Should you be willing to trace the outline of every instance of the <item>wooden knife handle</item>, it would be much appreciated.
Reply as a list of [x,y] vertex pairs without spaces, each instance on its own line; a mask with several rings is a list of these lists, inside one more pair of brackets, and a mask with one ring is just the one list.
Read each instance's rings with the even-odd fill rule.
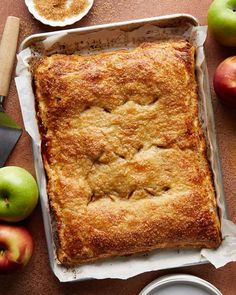
[[19,32],[19,28],[20,22],[19,18],[11,16],[10,15],[7,19],[3,33],[2,38],[0,45],[0,96],[7,96],[11,79],[12,71],[16,54],[17,45]]

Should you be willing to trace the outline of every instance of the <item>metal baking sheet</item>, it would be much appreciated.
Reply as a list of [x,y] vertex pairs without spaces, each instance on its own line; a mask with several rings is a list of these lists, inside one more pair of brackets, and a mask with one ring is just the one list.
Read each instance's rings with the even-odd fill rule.
[[[101,34],[105,31],[115,32],[113,30],[120,30],[126,32],[131,32],[146,25],[151,25],[163,28],[178,28],[187,25],[187,24],[194,27],[198,26],[198,22],[193,16],[186,14],[177,14],[173,15],[170,15],[145,19],[95,26],[47,33],[37,34],[27,37],[22,43],[20,47],[20,52],[29,47],[36,48],[49,37],[53,40],[54,38],[58,38],[63,35],[71,36],[85,40],[89,34]],[[208,145],[208,154],[213,172],[215,186],[220,213],[222,217],[226,218],[226,208],[223,184],[218,148],[216,140],[214,120],[213,111],[211,101],[207,70],[205,59],[197,76],[199,87],[199,92],[203,93],[205,98],[200,104],[201,118],[205,132]],[[41,198],[41,204],[45,229],[50,262],[51,268],[60,281],[77,281],[81,280],[79,271],[71,270],[60,265],[61,273],[65,273],[66,279],[59,277],[54,268],[58,266],[58,261],[56,260],[52,229],[52,222],[49,207],[48,200],[42,197]],[[46,179],[41,177],[41,173],[38,165],[39,151],[39,147],[33,141],[33,150],[37,179],[40,186],[45,186]],[[167,264],[160,269],[186,266],[206,263],[207,261],[203,256],[199,261],[187,263],[186,262],[175,265]],[[60,51],[62,47],[56,43],[53,47],[53,51],[56,52]],[[126,275],[126,278],[138,274],[134,271]],[[83,280],[93,278],[93,274],[90,276],[83,277]],[[70,271],[75,274],[67,277],[67,271]],[[109,274],[104,277],[117,277]],[[156,268],[151,269],[145,269],[145,271],[155,270]],[[96,278],[104,278],[102,277],[96,276]],[[95,49],[99,51],[99,47]]]

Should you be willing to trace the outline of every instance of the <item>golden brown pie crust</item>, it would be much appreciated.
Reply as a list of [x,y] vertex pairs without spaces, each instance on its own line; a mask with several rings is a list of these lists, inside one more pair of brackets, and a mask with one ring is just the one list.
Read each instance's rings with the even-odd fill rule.
[[212,177],[206,155],[205,140],[198,117],[198,102],[195,75],[194,48],[185,40],[170,40],[154,43],[144,43],[133,49],[110,52],[87,56],[69,55],[54,55],[42,58],[33,71],[36,88],[36,99],[42,139],[42,153],[48,180],[47,188],[51,207],[56,219],[58,237],[57,254],[61,264],[80,264],[104,258],[148,251],[160,248],[190,247],[199,248],[214,248],[219,246],[221,239]]

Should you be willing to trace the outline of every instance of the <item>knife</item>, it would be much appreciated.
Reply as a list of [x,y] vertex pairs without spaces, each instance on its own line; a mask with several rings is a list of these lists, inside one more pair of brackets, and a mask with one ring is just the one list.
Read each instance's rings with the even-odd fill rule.
[[3,107],[3,103],[5,98],[8,94],[15,57],[18,39],[20,21],[18,17],[9,16],[6,22],[0,45],[0,167],[2,167],[5,163],[10,154],[20,137],[22,132],[22,130],[5,112]]

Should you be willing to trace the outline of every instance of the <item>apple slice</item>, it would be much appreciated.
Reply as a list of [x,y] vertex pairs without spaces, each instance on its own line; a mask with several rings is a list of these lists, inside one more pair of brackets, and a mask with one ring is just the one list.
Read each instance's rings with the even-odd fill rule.
[[0,274],[2,274],[23,268],[29,261],[32,255],[33,251],[33,242],[31,234],[25,228],[17,226],[0,225]]

